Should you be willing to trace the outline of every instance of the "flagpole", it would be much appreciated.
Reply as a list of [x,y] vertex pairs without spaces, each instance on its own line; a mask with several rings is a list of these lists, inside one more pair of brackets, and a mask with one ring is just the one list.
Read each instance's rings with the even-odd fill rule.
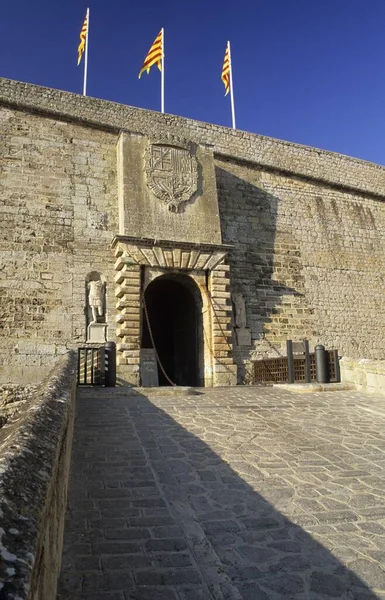
[[85,49],[84,73],[83,91],[83,95],[86,96],[87,82],[88,59],[88,47],[89,27],[89,14],[90,12],[88,7],[87,10],[87,15],[86,13],[87,19],[87,31]]
[[161,31],[162,33],[162,60],[161,79],[161,112],[164,113],[164,61],[164,29],[163,27]]
[[233,86],[232,69],[231,52],[230,45],[230,41],[228,41],[229,59],[230,82],[230,93],[231,101],[232,121],[232,125],[233,129],[236,129],[235,113],[234,100]]

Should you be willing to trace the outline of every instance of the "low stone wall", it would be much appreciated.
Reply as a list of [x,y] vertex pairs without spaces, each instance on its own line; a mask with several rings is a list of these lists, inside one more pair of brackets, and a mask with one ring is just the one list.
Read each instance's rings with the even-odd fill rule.
[[341,378],[342,382],[354,384],[356,389],[378,394],[385,395],[385,360],[381,361],[367,360],[369,359],[354,360],[347,358],[342,358],[340,362],[341,374]]
[[75,354],[71,352],[60,359],[56,366],[37,389],[28,409],[17,420],[1,429],[0,440],[0,597],[9,600],[54,600],[60,567],[68,479],[72,441],[76,385],[75,371],[76,361]]

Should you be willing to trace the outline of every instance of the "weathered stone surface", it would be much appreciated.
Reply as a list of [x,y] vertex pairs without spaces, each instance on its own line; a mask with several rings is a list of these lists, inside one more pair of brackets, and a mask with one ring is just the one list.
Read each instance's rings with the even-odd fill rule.
[[103,344],[106,340],[106,330],[107,326],[103,323],[90,323],[87,328],[87,342],[91,344],[92,343]]
[[[171,139],[167,146],[151,145],[151,137],[122,133],[118,142],[118,184],[120,221],[119,226],[120,233],[136,237],[202,243],[222,243],[215,175],[215,167],[212,149],[200,145],[191,151],[195,167],[197,180],[189,192],[188,202],[182,203],[178,209],[170,211],[170,205],[155,196],[154,180],[149,182],[149,177],[156,178],[156,169],[167,163],[164,172],[173,182],[178,175],[183,177],[181,170],[184,164],[172,167],[172,153],[181,142]],[[148,168],[146,157],[151,148],[169,152],[171,156],[159,157],[155,162],[155,168]],[[159,186],[159,190],[168,190],[168,182],[165,178]],[[173,259],[174,266],[180,266],[180,260]],[[190,189],[184,175],[184,187]]]
[[72,438],[75,392],[75,356],[63,357],[47,379],[35,389],[27,410],[23,411],[17,420],[4,426],[1,431],[0,442],[0,597],[12,600],[47,600],[55,597],[58,573],[60,569],[65,508],[67,497],[67,485]]
[[[21,109],[33,106],[41,112],[50,114],[54,118],[62,115],[69,119],[116,131],[127,130],[144,133],[149,135],[166,130],[168,134],[179,136],[184,134],[190,140],[213,146],[216,153],[234,157],[239,160],[254,162],[264,166],[338,185],[345,185],[355,189],[382,195],[385,184],[385,172],[381,166],[339,154],[271,138],[166,114],[136,108],[80,95],[1,78],[0,83],[0,101],[6,106],[14,106]],[[80,158],[78,162],[82,164],[85,160]]]
[[[224,289],[213,285],[211,290],[216,296],[217,319],[212,323],[231,327],[232,313],[228,294],[240,294],[245,301],[246,321],[251,334],[251,345],[234,347],[219,344],[209,350],[219,364],[207,364],[207,380],[225,385],[234,382],[233,360],[238,364],[238,379],[243,382],[249,358],[282,355],[286,340],[308,338],[311,346],[319,341],[353,359],[384,360],[383,337],[384,323],[383,299],[384,277],[385,168],[356,159],[225,128],[0,78],[1,161],[0,250],[3,266],[0,287],[3,326],[0,353],[0,381],[37,382],[64,352],[86,341],[85,282],[92,271],[106,274],[106,319],[108,337],[139,348],[140,297],[130,291],[130,281],[138,283],[140,264],[174,270],[211,270],[212,279],[229,287]],[[159,203],[149,217],[149,194],[144,171],[143,140],[165,145],[165,135],[171,147],[181,138],[197,147],[198,169],[197,199],[187,201],[176,214]],[[184,252],[181,246],[165,248],[154,238],[169,230],[171,240],[232,244],[221,270],[213,267],[216,258],[201,250]],[[150,237],[150,246],[123,258],[127,267],[138,266],[132,277],[115,258],[123,257],[121,249],[110,250],[111,241],[117,233]],[[119,136],[132,140],[137,168],[126,178],[124,153],[117,151]],[[128,364],[124,356],[119,357],[120,376],[133,383],[139,382],[139,364]],[[134,316],[135,328],[128,327],[116,306],[115,291],[119,307],[138,309]],[[366,378],[368,387],[377,388],[383,374],[369,371]],[[137,198],[130,211],[126,202],[128,197]]]
[[[139,392],[126,390],[83,390],[79,393],[62,575],[59,600],[83,600],[90,589],[132,598],[187,600],[321,600],[372,600],[384,598],[385,504],[384,436],[385,400],[351,391],[322,392],[304,396],[280,388],[240,387],[178,395],[178,389]],[[376,506],[368,506],[383,513],[369,514],[362,497],[377,498]]]
[[5,425],[10,423],[19,418],[21,413],[25,411],[34,397],[36,392],[37,386],[21,386],[16,384],[0,385],[0,429]]
[[365,359],[355,360],[344,358],[341,362],[341,377],[342,381],[353,384],[358,390],[362,390],[371,393],[385,395],[385,360],[379,361]]
[[237,328],[235,332],[238,346],[251,346],[252,342],[251,341],[251,333],[249,329],[245,327],[241,327],[243,328]]

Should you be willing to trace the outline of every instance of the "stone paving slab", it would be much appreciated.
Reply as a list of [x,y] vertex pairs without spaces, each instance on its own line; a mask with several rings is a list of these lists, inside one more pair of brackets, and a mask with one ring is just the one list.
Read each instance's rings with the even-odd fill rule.
[[345,600],[385,599],[385,399],[349,391],[297,394],[278,388],[240,387],[203,390],[197,395],[125,394],[124,390],[82,390],[79,394],[76,419],[71,482],[59,596],[59,600],[323,600],[334,598]]

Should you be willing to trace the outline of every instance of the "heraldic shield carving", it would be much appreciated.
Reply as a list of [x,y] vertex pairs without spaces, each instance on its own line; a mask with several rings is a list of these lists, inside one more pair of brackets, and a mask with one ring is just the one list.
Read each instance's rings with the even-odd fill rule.
[[184,202],[189,201],[197,190],[198,175],[196,158],[188,149],[171,146],[153,144],[149,146],[146,156],[146,168],[147,182],[149,187],[155,196],[167,204],[169,210],[173,212],[178,212],[180,205]]

